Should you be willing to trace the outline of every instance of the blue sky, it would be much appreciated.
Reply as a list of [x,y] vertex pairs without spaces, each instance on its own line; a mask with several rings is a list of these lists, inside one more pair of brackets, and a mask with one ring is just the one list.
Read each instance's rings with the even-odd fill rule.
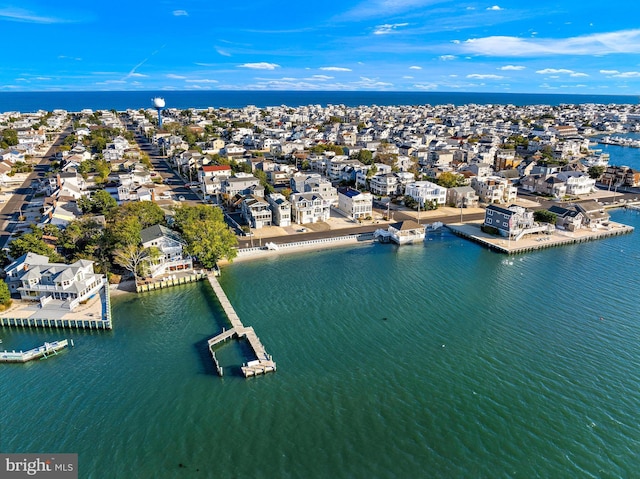
[[621,2],[492,0],[488,2],[433,0],[327,0],[320,2],[277,0],[214,1],[208,0],[140,0],[97,2],[62,0],[24,0],[0,4],[0,26],[5,45],[0,76],[0,91],[183,90],[213,89],[218,90],[371,90],[629,94],[640,95],[640,2],[629,0]]

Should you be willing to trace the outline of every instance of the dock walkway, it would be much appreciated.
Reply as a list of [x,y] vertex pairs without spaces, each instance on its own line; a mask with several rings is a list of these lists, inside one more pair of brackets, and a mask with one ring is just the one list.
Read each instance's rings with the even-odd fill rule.
[[255,376],[276,371],[276,364],[267,352],[252,327],[245,327],[238,316],[217,279],[213,274],[209,274],[207,277],[232,327],[231,329],[227,330],[208,340],[208,346],[219,375],[223,376],[223,371],[218,362],[213,348],[217,345],[229,339],[236,338],[245,338],[248,342],[256,358],[256,359],[243,364],[241,368],[242,372],[245,377]]
[[58,351],[67,347],[68,345],[68,340],[64,340],[49,342],[45,342],[44,345],[37,347],[27,351],[7,351],[7,350],[0,352],[0,362],[12,362],[23,363],[40,358],[45,359],[51,355],[55,355]]

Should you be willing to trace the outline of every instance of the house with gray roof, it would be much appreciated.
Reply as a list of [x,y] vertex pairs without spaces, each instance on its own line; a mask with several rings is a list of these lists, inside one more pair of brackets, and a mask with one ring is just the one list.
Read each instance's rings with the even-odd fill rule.
[[183,249],[186,244],[180,235],[175,231],[161,225],[154,225],[141,230],[141,243],[144,248],[151,248],[156,247],[159,251],[159,255],[153,257],[147,262],[150,277],[156,277],[167,274],[172,274],[178,272],[187,272],[193,270],[193,265],[192,258],[184,253]]
[[106,285],[105,275],[95,274],[93,268],[94,261],[84,260],[79,260],[72,264],[56,263],[50,263],[48,257],[29,252],[24,254],[5,268],[6,280],[11,292],[19,294],[22,300],[33,301],[39,301],[42,307],[53,306],[64,309],[72,310],[84,301],[99,293]]

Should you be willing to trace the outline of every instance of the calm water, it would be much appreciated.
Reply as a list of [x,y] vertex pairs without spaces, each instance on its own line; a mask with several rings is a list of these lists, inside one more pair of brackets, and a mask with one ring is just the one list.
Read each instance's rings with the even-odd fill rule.
[[[235,264],[223,270],[222,284],[244,323],[253,326],[278,364],[278,373],[248,380],[237,376],[246,351],[239,344],[227,343],[218,354],[228,373],[222,380],[214,374],[205,343],[226,324],[209,286],[205,282],[154,293],[114,299],[115,329],[110,333],[0,329],[5,348],[30,347],[49,339],[73,338],[76,346],[49,360],[0,367],[2,413],[0,449],[5,452],[79,452],[81,477],[102,478],[237,478],[580,477],[639,477],[640,358],[639,283],[640,242],[635,234],[508,258],[446,233],[431,236],[424,246],[369,245]],[[614,219],[640,228],[640,214],[617,210]]]
[[212,107],[241,108],[251,104],[260,107],[287,105],[292,107],[316,104],[324,105],[331,104],[343,104],[348,106],[371,105],[391,105],[450,104],[458,105],[471,104],[549,105],[594,103],[607,104],[638,104],[639,96],[617,95],[534,94],[441,92],[396,92],[364,91],[157,91],[92,92],[0,92],[0,112],[11,111],[29,112],[42,110],[64,109],[70,111],[79,111],[86,108],[93,109],[112,109],[121,110],[151,107],[151,98],[158,96],[165,97],[168,108],[205,108]]

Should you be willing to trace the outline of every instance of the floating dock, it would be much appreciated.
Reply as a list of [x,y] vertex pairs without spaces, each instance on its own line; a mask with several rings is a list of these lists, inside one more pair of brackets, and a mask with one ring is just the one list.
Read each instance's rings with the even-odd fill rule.
[[64,340],[51,342],[45,342],[43,345],[27,351],[6,351],[0,352],[0,362],[24,363],[36,359],[45,359],[52,355],[57,355],[57,352],[67,347],[68,345],[68,340]]
[[217,371],[221,377],[223,374],[223,369],[220,365],[215,355],[214,348],[217,345],[233,338],[242,339],[246,339],[252,350],[256,359],[243,364],[241,368],[242,372],[245,377],[255,376],[276,371],[276,365],[271,356],[266,351],[252,327],[245,327],[238,316],[214,274],[208,274],[208,279],[232,327],[228,330],[223,330],[223,332],[208,340],[208,346]]

